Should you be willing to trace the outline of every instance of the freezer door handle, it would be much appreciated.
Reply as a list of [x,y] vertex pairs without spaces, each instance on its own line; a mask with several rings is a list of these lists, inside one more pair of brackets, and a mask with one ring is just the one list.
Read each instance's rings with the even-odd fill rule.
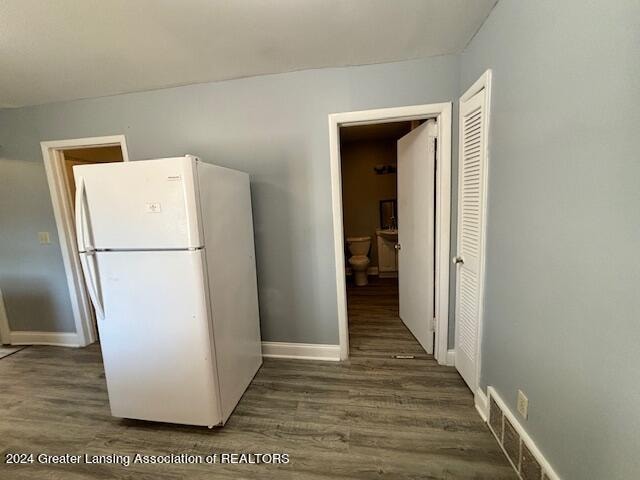
[[84,202],[85,192],[85,185],[84,178],[80,177],[76,190],[75,205],[75,221],[77,242],[80,260],[89,296],[93,304],[99,319],[104,319],[104,309],[100,302],[95,279],[95,269],[90,266],[94,261],[93,257],[92,259],[86,258],[94,255],[95,251],[92,246],[86,245],[85,240]]
[[77,243],[79,252],[86,252],[90,253],[95,247],[86,244],[86,239],[85,226],[88,226],[88,222],[85,213],[85,197],[86,195],[84,178],[80,177],[76,190],[75,205],[75,220]]
[[76,186],[75,205],[75,219],[76,235],[78,250],[80,252],[86,251],[85,242],[83,213],[85,190],[85,185],[84,178],[80,176],[79,182]]

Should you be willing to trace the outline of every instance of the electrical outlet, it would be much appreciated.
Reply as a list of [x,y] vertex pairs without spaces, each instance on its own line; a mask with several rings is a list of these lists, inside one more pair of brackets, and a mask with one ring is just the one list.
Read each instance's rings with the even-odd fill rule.
[[49,232],[38,232],[38,237],[39,243],[43,245],[51,243],[50,238]]
[[527,419],[528,415],[528,399],[524,393],[523,394],[522,390],[518,390],[517,401],[517,409],[520,414],[523,418]]

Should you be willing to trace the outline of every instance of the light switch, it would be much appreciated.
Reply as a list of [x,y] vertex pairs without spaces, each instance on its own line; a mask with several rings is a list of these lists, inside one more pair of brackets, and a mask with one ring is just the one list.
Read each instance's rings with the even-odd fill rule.
[[52,243],[51,242],[50,240],[50,236],[49,232],[38,232],[38,237],[39,243],[43,245]]

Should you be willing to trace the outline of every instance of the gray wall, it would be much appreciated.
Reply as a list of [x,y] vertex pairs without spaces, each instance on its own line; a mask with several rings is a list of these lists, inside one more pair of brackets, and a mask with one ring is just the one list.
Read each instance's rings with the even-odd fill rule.
[[522,388],[529,395],[529,420],[522,423],[563,479],[640,479],[640,374],[640,261],[638,257],[640,238],[640,4],[637,0],[605,2],[501,0],[461,58],[461,90],[465,90],[488,67],[494,74],[491,121],[485,329],[483,339],[482,385],[493,385],[515,412],[516,390]]
[[[0,159],[0,284],[12,330],[28,330],[49,329],[68,332],[75,331],[66,280],[62,264],[56,229],[51,210],[51,202],[41,162],[28,162],[11,159]],[[50,231],[52,244],[40,246],[37,235],[39,231]]]
[[[246,171],[251,173],[263,336],[264,340],[334,344],[338,342],[330,182],[327,114],[334,112],[455,100],[459,89],[459,57],[443,56],[417,61],[359,67],[315,70],[197,85],[141,93],[0,111],[0,176],[3,182],[0,192],[0,224],[3,230],[0,245],[0,286],[6,293],[7,312],[13,328],[50,331],[74,329],[39,142],[48,140],[117,134],[126,134],[131,159],[151,158],[191,153],[213,163]],[[52,231],[53,244],[42,248],[35,241],[37,231]]]
[[[610,2],[547,1],[523,2],[501,0],[462,56],[459,72],[457,57],[438,57],[425,60],[363,67],[307,71],[4,111],[0,111],[0,283],[13,329],[71,331],[73,324],[39,144],[43,140],[125,133],[133,159],[193,153],[218,164],[249,171],[252,178],[264,340],[337,343],[327,129],[327,114],[332,112],[453,100],[488,67],[494,71],[490,157],[485,330],[483,338],[482,386],[493,385],[514,411],[516,390],[521,387],[530,397],[530,415],[524,426],[564,479],[639,478],[640,428],[638,366],[640,359],[640,261],[636,260],[640,237],[640,137],[636,131],[640,121],[640,57],[640,4],[634,0]],[[36,231],[50,230],[53,244],[43,247],[37,244]]]

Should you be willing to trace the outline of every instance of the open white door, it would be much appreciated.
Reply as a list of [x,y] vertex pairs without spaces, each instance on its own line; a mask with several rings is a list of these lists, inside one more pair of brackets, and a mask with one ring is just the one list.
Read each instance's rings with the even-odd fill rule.
[[479,386],[479,364],[480,330],[482,310],[484,233],[486,196],[486,155],[487,132],[486,87],[475,94],[466,93],[460,100],[459,133],[459,177],[458,190],[457,255],[453,260],[457,267],[456,304],[455,320],[456,324],[456,349],[455,364],[457,369],[474,394]]
[[433,354],[434,321],[434,254],[435,204],[435,142],[437,135],[437,124],[435,120],[429,120],[398,140],[397,172],[398,190],[398,237],[399,305],[400,317],[428,354]]

